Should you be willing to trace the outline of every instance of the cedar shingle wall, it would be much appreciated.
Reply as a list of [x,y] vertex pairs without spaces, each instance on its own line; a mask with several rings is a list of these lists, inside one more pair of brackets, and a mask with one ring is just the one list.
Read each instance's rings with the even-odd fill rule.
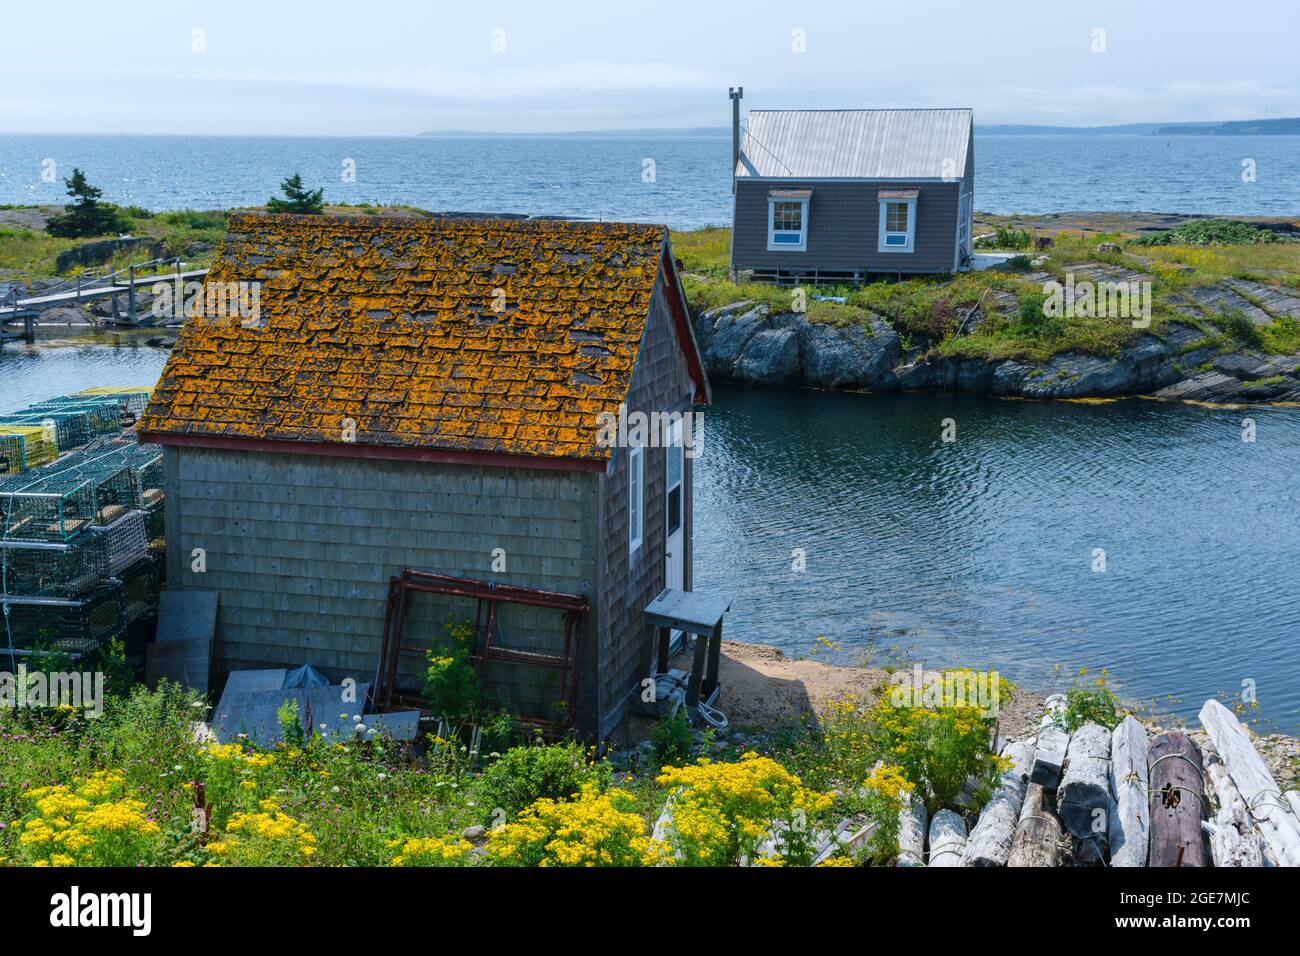
[[[406,567],[594,596],[596,575],[595,540],[599,476],[576,473],[191,448],[165,449],[168,520],[168,579],[175,586],[211,587],[221,591],[215,659],[219,673],[235,668],[312,664],[334,676],[371,680],[376,666],[389,576]],[[503,620],[503,637],[518,647],[557,648],[559,614],[522,609]],[[445,605],[423,596],[416,601],[407,634],[439,634],[449,613],[461,620],[473,614],[472,604]],[[539,698],[530,675],[502,673],[492,691],[523,706]],[[197,575],[190,570],[191,550],[206,549],[207,573]],[[492,549],[506,549],[507,573],[492,574]],[[406,670],[414,671],[422,662],[413,659]]]
[[[629,555],[627,452],[620,448],[611,471],[601,482],[604,561],[599,599],[602,642],[600,672],[603,717],[600,729],[601,736],[611,731],[622,716],[629,693],[648,674],[654,632],[643,623],[642,610],[664,587],[664,516],[665,451],[655,446],[644,451],[644,541],[635,555]],[[661,279],[656,288],[650,319],[634,373],[628,400],[628,411],[689,410],[693,387],[665,298]],[[684,519],[685,539],[690,542],[693,517],[690,504],[690,463],[687,459]],[[689,588],[691,550],[687,548],[686,582]]]

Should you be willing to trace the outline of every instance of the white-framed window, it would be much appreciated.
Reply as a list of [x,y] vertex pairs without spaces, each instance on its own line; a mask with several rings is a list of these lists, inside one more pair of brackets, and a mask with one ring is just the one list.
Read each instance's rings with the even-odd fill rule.
[[643,538],[644,467],[644,451],[639,445],[629,448],[628,471],[629,505],[628,509],[629,531],[629,553],[633,554],[642,546]]
[[879,228],[878,251],[883,253],[890,252],[910,253],[914,250],[916,218],[917,195],[881,196],[879,200]]
[[780,196],[769,196],[768,229],[768,251],[807,251],[807,240],[809,197],[788,198]]

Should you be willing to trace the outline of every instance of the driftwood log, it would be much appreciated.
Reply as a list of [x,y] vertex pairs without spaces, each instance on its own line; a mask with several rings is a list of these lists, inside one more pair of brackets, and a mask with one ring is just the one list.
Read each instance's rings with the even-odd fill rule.
[[977,822],[970,832],[962,857],[963,866],[1005,866],[1009,856],[1013,837],[1023,803],[1029,774],[1032,767],[1034,747],[1026,742],[1013,742],[1003,748],[1002,755],[1012,760],[1012,766],[1002,773],[995,793],[983,809]]
[[1245,730],[1231,712],[1216,700],[1210,699],[1200,711],[1200,719],[1232,782],[1238,790],[1262,838],[1267,859],[1275,866],[1300,866],[1300,817],[1291,801],[1283,796],[1267,766],[1252,744]]
[[913,792],[899,811],[899,830],[898,839],[899,851],[896,866],[925,866],[925,844],[927,829],[927,813],[923,801]]
[[1008,861],[1008,867],[1054,867],[1059,865],[1064,835],[1063,826],[1051,804],[1050,794],[1040,785],[1030,782],[1028,787],[1014,836]]
[[1065,710],[1066,700],[1065,695],[1055,694],[1048,697],[1046,703],[1046,713],[1040,724],[1034,761],[1029,783],[1037,784],[1046,790],[1054,792],[1058,787],[1070,736],[1060,727],[1058,720]]
[[1148,798],[1148,782],[1147,731],[1132,715],[1126,717],[1112,732],[1110,789],[1113,803],[1109,824],[1110,865],[1116,867],[1142,867],[1147,865],[1150,828],[1150,804]]
[[1181,731],[1172,731],[1156,737],[1150,744],[1148,766],[1151,825],[1149,865],[1153,867],[1201,867],[1207,864],[1207,855],[1201,822],[1205,816],[1205,801],[1201,752],[1193,740]]
[[1108,819],[1110,811],[1110,755],[1111,733],[1096,723],[1088,723],[1076,730],[1070,739],[1056,805],[1062,822],[1073,835],[1083,838],[1104,837],[1108,831]]
[[929,829],[929,867],[961,867],[961,857],[967,841],[967,828],[962,818],[952,810],[942,809],[933,814]]
[[1209,836],[1211,856],[1216,867],[1259,867],[1263,865],[1263,842],[1251,821],[1249,811],[1237,788],[1232,782],[1219,756],[1213,752],[1205,752],[1204,757],[1205,776],[1219,806],[1213,821],[1204,821],[1202,825]]

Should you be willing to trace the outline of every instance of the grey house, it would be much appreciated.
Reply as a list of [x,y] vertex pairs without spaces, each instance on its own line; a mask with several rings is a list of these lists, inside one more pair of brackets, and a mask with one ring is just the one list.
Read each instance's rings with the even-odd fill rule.
[[870,274],[947,273],[965,268],[970,262],[974,175],[971,109],[920,109],[916,110],[822,110],[750,111],[742,140],[735,134],[732,270],[775,281],[864,281]]
[[[187,321],[140,424],[140,440],[164,445],[169,583],[220,592],[214,671],[312,664],[331,678],[369,681],[377,669],[389,578],[405,568],[577,595],[587,600],[577,723],[599,736],[614,728],[650,666],[653,635],[641,612],[666,585],[689,591],[692,579],[692,461],[673,416],[710,399],[665,228],[611,223],[235,215],[206,283],[259,282],[261,315],[252,321],[207,314]],[[562,626],[554,614],[522,607],[495,622],[492,644],[540,653],[552,649]],[[523,666],[487,676],[492,701],[533,715],[547,706],[548,687]],[[437,596],[411,616],[417,635],[435,641],[449,618],[472,619],[467,607]],[[602,440],[601,423],[640,412],[663,413],[669,438],[629,432],[626,441]],[[416,682],[425,660],[402,661],[404,680]]]

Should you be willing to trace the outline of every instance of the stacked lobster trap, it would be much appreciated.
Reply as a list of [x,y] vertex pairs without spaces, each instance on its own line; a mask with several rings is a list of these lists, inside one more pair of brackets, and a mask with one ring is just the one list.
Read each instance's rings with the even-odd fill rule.
[[[120,637],[126,643],[128,658],[140,661],[155,620],[163,567],[162,448],[140,444],[122,427],[131,425],[149,397],[146,389],[99,389],[42,402],[0,417],[0,454],[10,466],[0,470],[0,598],[4,613],[0,652],[22,656],[53,651],[79,658]],[[37,443],[27,444],[28,429],[55,448],[54,455]],[[24,440],[6,445],[10,435]]]

